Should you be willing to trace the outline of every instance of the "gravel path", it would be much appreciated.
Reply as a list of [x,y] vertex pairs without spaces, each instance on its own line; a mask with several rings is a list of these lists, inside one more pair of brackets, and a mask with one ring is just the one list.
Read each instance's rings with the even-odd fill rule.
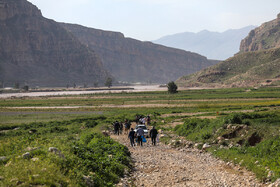
[[156,146],[152,146],[149,138],[147,143],[142,147],[129,147],[129,141],[126,135],[117,136],[113,135],[112,138],[127,146],[132,154],[132,158],[135,166],[134,170],[130,177],[124,178],[117,186],[144,186],[148,187],[153,186],[159,187],[166,186],[184,187],[191,186],[234,186],[238,187],[243,186],[266,186],[260,183],[255,179],[254,175],[247,171],[229,164],[227,164],[215,158],[209,154],[196,149],[184,147],[185,148],[172,148],[168,145],[160,144]]

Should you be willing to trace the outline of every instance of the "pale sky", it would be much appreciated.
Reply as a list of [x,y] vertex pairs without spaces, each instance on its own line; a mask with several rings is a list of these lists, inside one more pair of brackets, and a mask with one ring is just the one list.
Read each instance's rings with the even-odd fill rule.
[[59,22],[74,23],[98,29],[122,32],[125,36],[145,41],[154,40],[167,35],[185,32],[198,32],[205,29],[212,31],[222,32],[229,29],[238,29],[250,25],[254,25],[258,26],[263,23],[276,18],[277,14],[280,13],[280,0],[28,0],[42,10],[43,16]]

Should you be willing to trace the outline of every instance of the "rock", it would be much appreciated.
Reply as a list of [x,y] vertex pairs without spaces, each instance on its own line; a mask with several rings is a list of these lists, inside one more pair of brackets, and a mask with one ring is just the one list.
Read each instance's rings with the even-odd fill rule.
[[48,151],[56,154],[61,152],[55,147],[49,147]]
[[9,159],[5,156],[1,156],[0,159],[0,161],[4,162],[5,161]]
[[66,158],[65,157],[61,152],[60,150],[55,147],[49,147],[48,151],[57,155],[62,158]]
[[22,158],[27,159],[31,157],[31,156],[30,152],[27,152],[23,154],[22,157]]
[[102,134],[106,137],[110,136],[109,135],[109,132],[105,130],[101,132],[103,133]]
[[211,147],[212,146],[207,143],[205,143],[202,147],[203,150],[207,150],[206,149]]
[[280,187],[280,178],[278,178],[275,182],[269,185],[268,187]]
[[33,158],[31,160],[35,162],[40,160],[38,159],[40,158]]
[[196,143],[195,145],[194,143],[194,148],[197,148],[203,144],[200,143]]
[[28,147],[24,150],[31,152],[36,150],[40,148],[37,147],[33,147],[35,148],[29,147]]
[[273,171],[269,171],[267,177],[267,178],[271,179],[274,175],[274,172]]
[[90,176],[83,176],[84,181],[86,182],[87,186],[92,187],[94,187],[94,182],[91,178]]
[[259,161],[256,161],[255,164],[259,164]]
[[12,162],[10,161],[4,166],[6,167],[10,166]]
[[0,181],[5,179],[4,178],[3,176],[0,176]]

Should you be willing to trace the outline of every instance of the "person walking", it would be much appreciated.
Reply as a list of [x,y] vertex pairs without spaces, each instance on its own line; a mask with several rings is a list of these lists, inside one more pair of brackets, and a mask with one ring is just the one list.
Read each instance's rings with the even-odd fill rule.
[[116,135],[119,135],[120,125],[118,121],[117,120],[114,124],[114,130]]
[[158,134],[157,130],[153,127],[152,128],[150,131],[150,135],[152,143],[152,145],[154,145],[155,147],[156,143],[156,139]]
[[137,142],[139,147],[140,145],[143,146],[143,139],[142,139],[144,136],[144,130],[142,128],[138,128],[136,132],[137,136]]
[[131,130],[128,135],[129,140],[130,138],[130,143],[132,147],[135,146],[135,141],[134,143],[135,136],[135,132],[133,128],[131,128]]

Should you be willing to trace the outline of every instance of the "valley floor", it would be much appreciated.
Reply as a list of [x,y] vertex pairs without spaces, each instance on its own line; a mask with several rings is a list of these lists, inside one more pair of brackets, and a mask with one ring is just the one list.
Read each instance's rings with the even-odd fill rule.
[[132,154],[133,162],[134,160],[134,170],[131,175],[121,180],[118,186],[144,186],[148,187],[157,186],[174,186],[178,187],[195,186],[239,186],[266,186],[263,184],[259,183],[253,174],[243,169],[226,163],[215,158],[208,153],[192,148],[185,147],[183,148],[173,148],[167,145],[161,143],[156,146],[152,146],[150,139],[147,139],[147,143],[144,143],[143,147],[131,147],[127,138],[127,135],[119,135],[121,136],[112,135],[112,138],[127,146]]

